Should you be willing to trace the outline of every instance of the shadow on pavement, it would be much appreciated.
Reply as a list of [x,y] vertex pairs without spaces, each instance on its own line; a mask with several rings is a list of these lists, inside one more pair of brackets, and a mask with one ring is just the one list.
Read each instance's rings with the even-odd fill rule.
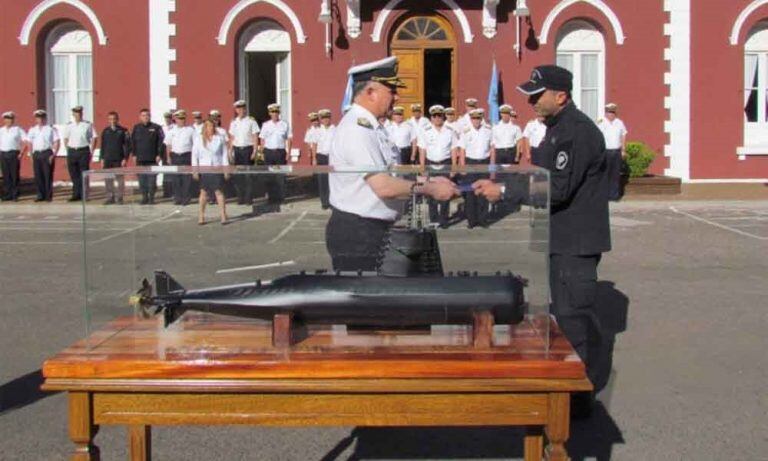
[[54,392],[44,392],[40,388],[43,382],[43,377],[40,369],[15,379],[4,384],[0,387],[0,414],[28,406],[42,399],[55,394]]
[[[418,428],[365,428],[357,427],[320,460],[325,461],[341,460],[344,453],[354,446],[354,450],[347,460],[382,459],[499,459],[521,458],[523,454],[523,430],[519,428],[502,427]],[[612,368],[615,339],[618,334],[626,330],[629,304],[629,298],[616,288],[612,281],[599,281],[595,315],[596,327],[590,341],[590,357],[597,357],[591,376],[597,393],[608,386]],[[622,432],[601,401],[596,401],[589,418],[572,421],[570,438],[567,444],[569,455],[573,461],[592,459],[599,461],[611,461],[613,445],[625,443]]]

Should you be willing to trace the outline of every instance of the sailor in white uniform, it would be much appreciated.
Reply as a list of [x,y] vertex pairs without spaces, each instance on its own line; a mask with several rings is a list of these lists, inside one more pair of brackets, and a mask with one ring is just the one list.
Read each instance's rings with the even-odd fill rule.
[[[246,100],[239,100],[234,103],[235,116],[231,122],[228,134],[231,140],[231,151],[230,162],[235,165],[252,166],[255,162],[259,141],[258,134],[260,131],[259,125],[255,119],[247,114]],[[242,204],[250,205],[253,200],[253,177],[245,174],[235,175],[234,179],[238,200],[238,204]]]
[[37,192],[36,202],[52,200],[53,166],[55,159],[55,153],[59,150],[60,139],[56,128],[48,124],[46,110],[39,109],[34,112],[34,116],[36,120],[36,125],[30,128],[28,132],[28,139],[30,146],[32,156],[34,173]]
[[[481,108],[477,108],[470,112],[471,129],[461,135],[459,142],[460,152],[460,164],[465,165],[488,165],[495,162],[495,151],[492,144],[493,132],[483,123],[485,111]],[[465,211],[469,229],[478,225],[486,227],[489,209],[489,203],[486,198],[478,196],[471,192],[465,195],[466,201]],[[470,173],[466,175],[465,181],[469,184],[488,177],[488,174],[476,173]]]
[[[452,129],[445,126],[444,106],[434,105],[429,108],[431,123],[427,129],[422,130],[417,141],[420,153],[420,163],[422,167],[429,165],[452,168],[458,165],[458,134]],[[448,200],[437,201],[432,199],[428,200],[430,221],[438,222],[441,227],[447,227],[449,218],[450,204]]]
[[418,103],[410,105],[412,116],[407,120],[413,127],[416,131],[416,136],[418,136],[420,132],[430,126],[430,120],[422,115],[422,105]]
[[518,125],[514,123],[513,116],[516,116],[514,109],[510,105],[504,104],[499,109],[501,120],[492,128],[493,136],[492,142],[495,149],[495,163],[503,165],[514,164],[518,164],[520,156],[517,148],[517,144],[522,138],[522,131]]
[[[316,132],[316,165],[321,166],[329,166],[330,156],[333,146],[333,139],[335,134],[336,128],[331,122],[332,112],[328,109],[320,109],[318,113],[320,124]],[[322,174],[318,176],[318,190],[322,208],[327,210],[330,206],[329,197],[329,180],[327,174]]]
[[[265,121],[262,126],[259,136],[262,141],[265,165],[287,165],[290,160],[289,155],[291,149],[292,137],[292,131],[287,121],[281,119],[281,108],[278,103],[268,104],[268,112],[270,116],[270,120]],[[285,194],[285,187],[284,176],[271,176],[266,178],[266,186],[269,206],[272,211],[279,211],[280,205],[284,200]]]
[[394,144],[398,151],[397,162],[402,165],[407,165],[415,163],[417,149],[416,145],[417,135],[417,131],[412,124],[404,120],[404,107],[400,106],[394,106],[392,113],[392,121],[387,128],[390,141]]
[[27,147],[27,136],[23,129],[15,124],[16,114],[12,112],[5,112],[3,115],[3,125],[0,129],[0,159],[3,176],[3,193],[2,200],[6,200],[17,201],[19,193],[19,182],[20,164]]
[[422,194],[442,200],[448,200],[459,193],[453,183],[443,177],[412,181],[395,177],[386,171],[392,163],[396,148],[389,140],[386,130],[378,121],[378,117],[390,111],[397,100],[397,88],[404,86],[397,76],[397,57],[391,57],[382,60],[353,67],[348,71],[353,81],[353,105],[341,120],[334,134],[329,164],[338,171],[367,169],[380,171],[365,173],[333,173],[330,178],[330,203],[333,210],[326,229],[326,244],[336,270],[375,270],[379,253],[391,226],[399,217],[403,209],[404,201],[413,194]]

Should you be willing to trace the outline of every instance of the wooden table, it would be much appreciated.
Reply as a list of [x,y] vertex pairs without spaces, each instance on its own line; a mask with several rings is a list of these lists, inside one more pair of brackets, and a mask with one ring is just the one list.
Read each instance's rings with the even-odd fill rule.
[[[130,460],[149,460],[151,456],[151,425],[173,425],[358,426],[527,426],[524,443],[526,460],[567,460],[565,443],[569,435],[569,404],[571,392],[592,390],[583,365],[556,326],[541,328],[548,320],[527,320],[516,326],[495,326],[490,348],[473,347],[472,326],[442,326],[423,331],[376,332],[348,330],[344,327],[311,327],[303,329],[290,347],[274,347],[271,325],[199,314],[188,314],[166,331],[153,319],[119,318],[45,362],[43,390],[68,392],[69,434],[75,445],[72,461],[98,460],[100,452],[93,441],[100,425],[126,425],[129,429]],[[549,348],[544,347],[548,330]]]

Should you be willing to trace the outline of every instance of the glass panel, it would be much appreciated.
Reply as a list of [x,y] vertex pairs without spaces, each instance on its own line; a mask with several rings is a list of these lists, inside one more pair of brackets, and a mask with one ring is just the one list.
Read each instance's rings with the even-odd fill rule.
[[398,32],[397,39],[400,40],[414,40],[415,36],[409,31],[407,29],[403,28]]
[[51,80],[53,84],[53,89],[65,89],[68,87],[69,77],[69,55],[52,55],[52,68],[51,70],[53,74]]
[[277,75],[278,79],[277,84],[278,96],[284,120],[290,124],[291,120],[290,116],[291,112],[290,81],[289,54],[286,53],[278,56],[277,69]]
[[441,29],[434,33],[430,38],[433,40],[447,40],[447,36],[445,31]]
[[425,18],[417,18],[416,20],[417,30],[419,31],[419,35],[424,35],[424,32],[426,28],[428,20]]
[[424,33],[425,36],[429,36],[436,31],[440,29],[439,25],[435,22],[431,20],[430,20],[427,25],[426,29]]
[[569,71],[573,72],[573,54],[558,53],[556,58],[556,62],[558,66],[562,67],[569,70]]
[[91,55],[77,55],[77,86],[79,90],[92,90],[92,62]]
[[83,106],[84,111],[83,114],[84,119],[93,121],[93,102],[92,91],[86,91],[78,91],[78,104]]
[[594,54],[582,54],[581,71],[581,84],[582,88],[598,88],[598,55]]
[[744,107],[745,117],[747,122],[758,122],[758,103],[759,65],[758,54],[745,54],[744,84],[745,88],[744,97]]
[[598,116],[598,91],[595,89],[583,89],[581,93],[580,109],[592,119],[596,120]]
[[409,22],[408,22],[404,28],[404,29],[409,31],[414,37],[418,37],[420,34],[415,21],[411,21]]
[[57,125],[62,125],[70,122],[70,109],[72,105],[69,102],[69,90],[53,90],[53,106],[54,118],[53,123]]
[[[149,167],[87,171],[83,208],[84,322],[87,334],[105,328],[114,334],[99,334],[86,343],[95,358],[108,351],[139,355],[153,361],[194,360],[197,368],[243,354],[261,354],[285,367],[302,366],[281,361],[293,354],[276,354],[269,331],[273,313],[291,311],[307,324],[291,349],[332,354],[364,354],[374,346],[397,356],[430,346],[465,360],[500,360],[503,354],[545,360],[549,345],[549,176],[546,170],[529,167],[471,167],[456,173],[469,175],[465,181],[490,178],[506,186],[505,201],[489,227],[438,229],[430,225],[427,202],[413,198],[386,202],[390,224],[359,247],[374,250],[358,257],[343,238],[326,231],[332,210],[323,209],[315,182],[328,173],[328,168],[286,167],[208,167],[164,169],[177,191],[206,190],[192,200],[204,199],[213,190],[232,197],[240,187],[255,186],[254,204],[226,203],[229,216],[237,217],[226,226],[197,224],[197,207],[174,206],[169,200],[156,206],[140,206],[141,189],[150,189],[158,174]],[[330,203],[347,203],[343,194],[372,172],[412,179],[412,170],[357,168],[330,174]],[[474,309],[488,309],[494,314],[493,351],[473,350],[472,319]],[[101,205],[106,194],[123,199],[125,205],[109,209]],[[369,272],[319,273],[314,271],[356,267],[363,264]],[[388,332],[348,332],[345,326],[362,324]],[[267,189],[291,204],[275,207],[263,190]],[[207,220],[218,221],[219,205],[209,207]],[[448,170],[426,169],[425,176],[448,175]],[[459,196],[450,203],[451,212],[463,202]]]

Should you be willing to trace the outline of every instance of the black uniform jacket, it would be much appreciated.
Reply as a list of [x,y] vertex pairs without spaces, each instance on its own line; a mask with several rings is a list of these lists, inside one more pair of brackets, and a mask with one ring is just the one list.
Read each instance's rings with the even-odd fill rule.
[[161,126],[151,122],[146,125],[140,123],[135,125],[131,134],[131,149],[137,161],[153,161],[158,157],[162,157],[164,153],[164,133]]
[[108,161],[121,161],[127,159],[130,153],[131,144],[130,135],[127,129],[123,126],[117,125],[114,130],[110,127],[106,127],[102,132],[101,137],[101,158]]
[[570,255],[594,255],[609,251],[611,247],[608,198],[609,182],[607,171],[604,137],[595,123],[571,102],[556,115],[545,121],[547,128],[547,133],[541,144],[533,151],[532,158],[533,163],[550,171],[551,191],[550,253]]

